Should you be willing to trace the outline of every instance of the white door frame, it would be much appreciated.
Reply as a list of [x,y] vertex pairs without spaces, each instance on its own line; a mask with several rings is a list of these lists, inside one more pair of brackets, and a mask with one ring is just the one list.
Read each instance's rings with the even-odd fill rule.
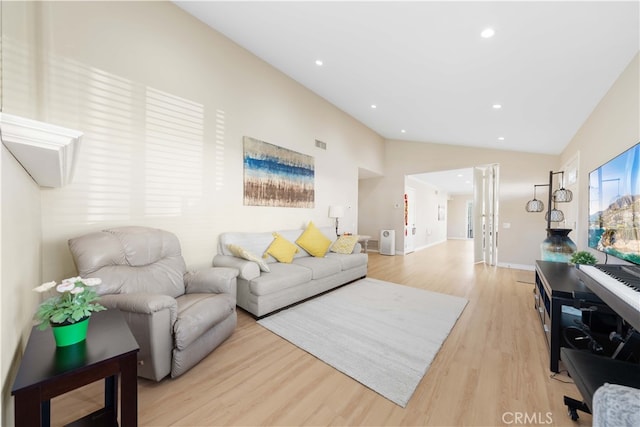
[[474,228],[473,213],[474,209],[472,200],[466,202],[465,207],[466,205],[466,209],[465,216],[466,216],[465,227],[466,238],[469,239],[473,238],[474,234]]
[[498,244],[499,182],[499,164],[492,164],[490,165],[478,166],[474,168],[474,263],[484,262],[490,265],[497,265],[498,261]]

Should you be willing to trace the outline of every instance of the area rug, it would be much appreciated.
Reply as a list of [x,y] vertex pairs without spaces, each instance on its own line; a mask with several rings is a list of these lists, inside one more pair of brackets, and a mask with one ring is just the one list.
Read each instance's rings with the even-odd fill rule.
[[400,406],[405,407],[467,303],[466,299],[368,278],[353,283],[258,321],[261,325]]

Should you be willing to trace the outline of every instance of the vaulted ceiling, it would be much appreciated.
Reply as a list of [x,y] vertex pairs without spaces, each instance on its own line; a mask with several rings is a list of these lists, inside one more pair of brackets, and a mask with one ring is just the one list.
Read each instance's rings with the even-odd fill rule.
[[[640,11],[638,2],[477,1],[369,2],[179,2],[177,5],[374,130],[385,138],[555,154],[560,153],[612,84],[638,52],[640,44]],[[483,38],[480,33],[489,28],[494,31],[493,37]]]

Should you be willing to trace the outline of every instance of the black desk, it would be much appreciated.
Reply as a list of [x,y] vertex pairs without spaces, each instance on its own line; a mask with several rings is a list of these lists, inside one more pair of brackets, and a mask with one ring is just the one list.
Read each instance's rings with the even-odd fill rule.
[[51,330],[39,331],[34,327],[29,338],[18,373],[13,385],[12,393],[15,397],[15,421],[17,426],[48,426],[50,422],[50,399],[79,387],[105,378],[105,407],[79,420],[90,425],[117,425],[118,373],[121,379],[121,427],[137,426],[137,367],[136,360],[139,347],[128,327],[121,312],[117,310],[109,310],[92,314],[86,341],[70,346],[57,348]]
[[560,350],[562,342],[561,334],[563,319],[562,305],[575,306],[574,293],[591,294],[590,290],[582,283],[574,266],[564,263],[545,261],[536,261],[534,297],[536,308],[540,317],[550,351],[550,371],[559,373]]

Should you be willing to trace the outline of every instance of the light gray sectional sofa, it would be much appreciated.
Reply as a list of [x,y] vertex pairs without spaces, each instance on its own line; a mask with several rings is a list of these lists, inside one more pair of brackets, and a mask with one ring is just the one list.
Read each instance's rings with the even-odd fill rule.
[[[324,256],[312,256],[300,246],[291,263],[279,262],[270,255],[264,259],[269,272],[261,271],[259,263],[238,257],[233,255],[230,245],[237,245],[260,259],[273,241],[275,235],[271,232],[226,232],[219,236],[218,253],[213,260],[214,267],[235,267],[239,272],[237,279],[237,305],[257,317],[261,317],[275,311],[355,280],[366,276],[368,257],[366,253],[361,253],[361,245],[357,243],[350,254],[335,253],[329,250]],[[305,229],[277,231],[277,233],[294,244]],[[332,241],[336,240],[334,227],[318,227],[322,234]]]

